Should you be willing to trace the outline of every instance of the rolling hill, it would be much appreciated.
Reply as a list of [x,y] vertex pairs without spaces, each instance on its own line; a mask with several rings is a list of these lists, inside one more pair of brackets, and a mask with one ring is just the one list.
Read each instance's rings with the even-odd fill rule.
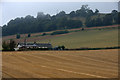
[[[61,45],[63,45],[67,48],[89,48],[87,47],[92,48],[107,47],[113,47],[118,46],[118,25],[113,25],[115,26],[110,26],[90,28],[88,30],[87,28],[83,31],[80,30],[80,28],[71,30],[67,30],[71,32],[68,33],[66,34],[52,35],[49,34],[53,32],[45,32],[49,35],[41,36],[42,33],[37,33],[31,34],[31,37],[29,38],[27,38],[27,42],[33,42],[35,41],[41,43],[46,43],[50,42],[53,46],[53,47]],[[7,37],[3,37],[3,40],[7,40],[7,41],[11,39],[14,39],[17,43],[20,42],[24,42],[25,36],[28,34],[22,34],[21,37],[21,39],[16,39],[16,35],[8,36]]]

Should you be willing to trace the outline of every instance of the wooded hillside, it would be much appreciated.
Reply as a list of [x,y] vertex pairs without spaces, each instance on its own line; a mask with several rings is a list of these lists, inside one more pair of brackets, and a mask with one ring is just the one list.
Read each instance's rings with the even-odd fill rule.
[[16,34],[32,33],[43,32],[56,30],[69,29],[84,27],[88,27],[101,26],[105,26],[109,25],[118,24],[120,23],[120,21],[118,21],[118,15],[120,14],[117,10],[113,10],[111,13],[107,14],[105,14],[99,13],[99,10],[97,9],[94,11],[89,8],[88,5],[83,5],[79,10],[73,11],[72,11],[68,14],[67,15],[65,11],[62,11],[57,14],[52,16],[48,14],[44,14],[43,12],[38,12],[37,16],[36,18],[30,15],[28,15],[25,17],[17,18],[13,20],[9,21],[7,25],[2,26],[2,30],[3,36],[6,36]]

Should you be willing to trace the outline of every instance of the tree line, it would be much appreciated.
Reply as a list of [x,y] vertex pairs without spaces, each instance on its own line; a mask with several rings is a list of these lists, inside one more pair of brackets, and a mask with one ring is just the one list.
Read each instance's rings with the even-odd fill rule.
[[5,51],[14,51],[16,49],[14,49],[16,46],[16,42],[15,41],[11,39],[9,42],[3,41],[2,44],[2,50]]
[[[28,15],[25,17],[17,18],[13,20],[10,20],[7,24],[2,26],[2,30],[3,36],[11,35],[16,34],[34,33],[41,32],[51,31],[55,30],[70,29],[83,27],[87,26],[85,27],[103,26],[117,24],[119,24],[120,22],[118,19],[118,18],[120,14],[117,10],[113,10],[111,13],[107,14],[105,14],[99,13],[99,11],[97,8],[94,12],[92,9],[90,9],[88,5],[82,5],[82,6],[79,10],[73,11],[72,11],[69,13],[67,15],[65,11],[62,11],[57,14],[52,16],[48,14],[44,14],[43,12],[39,12],[38,11],[37,16],[36,18],[30,15]],[[85,21],[82,20],[85,19]]]

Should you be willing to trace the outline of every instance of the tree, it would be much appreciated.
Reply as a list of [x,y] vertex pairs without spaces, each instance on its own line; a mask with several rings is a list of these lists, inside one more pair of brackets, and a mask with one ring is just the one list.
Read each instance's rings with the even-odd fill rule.
[[15,40],[14,42],[11,38],[10,42],[9,47],[11,51],[14,51],[14,49],[16,45]]
[[42,12],[38,12],[37,14],[37,18],[44,18],[45,16],[46,15]]
[[88,17],[85,22],[85,25],[88,27],[92,27],[94,23],[94,19],[93,21],[90,17]]
[[31,34],[29,32],[28,37],[31,37]]
[[102,18],[96,18],[94,24],[94,26],[102,26],[103,24],[103,23],[101,19]]
[[87,11],[91,9],[87,6],[89,5],[82,5],[81,9],[80,9],[76,11],[76,15],[79,16],[86,17],[87,15]]
[[26,17],[24,18],[29,20],[35,18],[33,16],[29,15],[25,16]]
[[[65,13],[65,11],[62,11],[55,15],[51,16],[48,14],[44,14],[43,12],[39,12],[38,11],[37,16],[36,18],[32,17],[34,16],[28,15],[25,17],[18,18],[18,17],[9,21],[7,24],[7,25],[2,26],[2,35],[5,36],[17,34],[15,38],[19,39],[20,38],[20,34],[25,34],[32,33],[45,32],[49,31],[65,29],[66,26],[66,29],[78,28],[83,27],[83,24],[87,24],[85,25],[89,27],[101,25],[103,26],[117,24],[119,23],[120,25],[120,21],[119,18],[120,12],[116,11],[118,10],[113,10],[112,12],[108,14],[109,13],[103,14],[104,13],[99,13],[99,11],[97,8],[94,13],[88,6],[89,5],[81,5],[83,6],[79,9],[75,11],[72,11],[68,14]],[[86,21],[85,23],[81,23],[84,22],[85,19]],[[20,33],[18,34],[16,33]]]
[[14,49],[16,45],[15,41],[11,39],[9,43],[8,43],[4,41],[3,40],[2,47],[3,49],[1,50],[6,51],[14,51]]
[[64,44],[63,46],[62,44],[61,49],[64,50],[65,48]]
[[95,11],[95,14],[98,14],[99,12],[99,10],[97,8]]
[[114,24],[118,24],[119,16],[119,15],[117,10],[112,10],[111,14],[113,18],[113,22]]
[[6,41],[3,41],[2,46],[3,50],[2,48],[3,51],[8,51],[9,49],[9,45],[10,44],[6,43]]
[[65,46],[63,44],[62,46],[58,46],[58,50],[65,50]]
[[91,10],[87,10],[87,17],[93,16],[94,14],[95,13]]
[[79,28],[83,26],[82,22],[79,20],[67,20],[66,23],[67,28],[70,29],[75,28]]
[[18,39],[20,39],[20,34],[17,34],[16,37]]
[[105,15],[105,17],[103,19],[103,23],[104,21],[103,25],[107,26],[108,25],[112,25],[113,21],[113,18],[111,14],[109,14]]
[[120,19],[119,21],[120,17],[120,11],[118,14],[118,24],[120,24]]
[[89,5],[82,5],[81,10],[86,11],[91,9],[87,6]]
[[42,36],[45,36],[46,34],[47,33],[43,33]]
[[62,17],[66,15],[65,11],[61,11],[55,16],[60,17]]
[[117,10],[112,10],[111,14],[115,15],[119,12]]
[[84,31],[86,29],[83,28],[80,30]]
[[76,15],[75,11],[71,11],[73,12],[70,12],[69,16],[70,14],[70,17],[75,17]]

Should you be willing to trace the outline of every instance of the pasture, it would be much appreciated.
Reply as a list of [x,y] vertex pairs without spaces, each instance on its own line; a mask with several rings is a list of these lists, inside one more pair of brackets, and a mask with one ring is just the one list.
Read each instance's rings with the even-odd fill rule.
[[3,78],[117,78],[118,76],[118,49],[110,49],[106,50],[95,50],[77,51],[26,51],[8,52],[3,52],[2,55],[2,74]]
[[[35,41],[41,43],[46,43],[50,42],[53,46],[53,47],[63,45],[67,48],[83,48],[83,47],[87,48],[85,47],[90,48],[98,48],[103,47],[101,48],[106,47],[113,47],[118,46],[118,27],[114,26],[116,27],[109,26],[107,27],[100,27],[99,29],[95,28],[93,28],[87,29],[83,31],[79,31],[79,29],[75,29],[74,31],[74,29],[69,33],[65,34],[53,35],[49,35],[41,36],[40,37],[41,33],[31,34],[31,37],[29,38],[27,38],[27,42],[33,42]],[[8,40],[13,39],[17,42],[24,42],[24,39],[26,39],[22,36],[26,36],[25,35],[21,35],[22,37],[21,39],[16,39],[15,35],[13,36],[9,36],[3,37],[3,40]]]

